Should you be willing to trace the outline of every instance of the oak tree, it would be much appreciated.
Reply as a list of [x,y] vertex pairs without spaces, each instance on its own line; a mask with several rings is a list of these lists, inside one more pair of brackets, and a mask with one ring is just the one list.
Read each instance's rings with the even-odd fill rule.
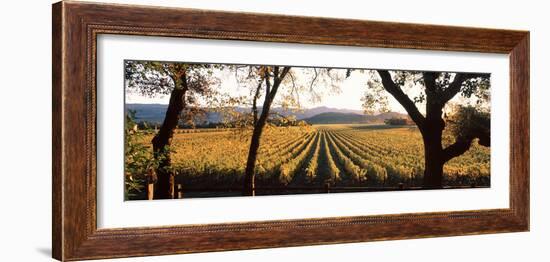
[[[298,111],[301,107],[300,98],[305,92],[312,102],[317,101],[321,99],[321,93],[318,89],[330,88],[334,90],[339,88],[338,82],[340,83],[347,71],[344,69],[320,68],[310,68],[283,66],[255,66],[241,67],[237,66],[236,70],[243,69],[246,77],[240,78],[241,82],[252,82],[251,122],[252,133],[243,182],[243,195],[254,195],[257,156],[260,146],[262,134],[270,118],[274,116],[287,122],[296,120],[284,115],[272,112],[272,107],[277,96],[278,95],[281,108],[286,109],[291,108]],[[280,94],[282,88],[286,89],[284,94]],[[261,97],[263,101],[260,109],[259,103]]]
[[170,95],[169,102],[162,125],[152,140],[154,158],[159,162],[156,171],[157,180],[154,190],[154,199],[161,199],[174,198],[174,174],[171,169],[171,151],[170,146],[174,131],[181,119],[191,118],[202,109],[197,105],[206,97],[213,97],[215,92],[212,88],[216,80],[213,76],[213,70],[220,65],[208,64],[197,64],[139,61],[125,61],[125,77],[128,92],[136,92],[143,96],[154,97],[160,95]]
[[[479,73],[422,72],[377,70],[378,78],[371,72],[369,87],[374,90],[382,88],[397,100],[415,123],[422,134],[425,156],[423,186],[437,188],[442,186],[443,180],[443,167],[446,162],[465,153],[470,147],[475,138],[479,139],[479,144],[490,147],[490,129],[488,115],[477,112],[475,107],[459,112],[459,117],[455,119],[454,126],[455,142],[445,147],[442,142],[443,132],[446,126],[444,110],[451,100],[459,95],[465,98],[471,98],[481,105],[489,100],[490,75]],[[364,98],[368,107],[378,97],[370,95]],[[406,93],[411,93],[412,98]],[[469,119],[474,121],[465,121]]]

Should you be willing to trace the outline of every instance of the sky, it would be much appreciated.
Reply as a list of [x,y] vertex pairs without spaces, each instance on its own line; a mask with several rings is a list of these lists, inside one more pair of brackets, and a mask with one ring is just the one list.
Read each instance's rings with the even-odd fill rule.
[[[344,69],[338,69],[331,73],[333,77],[329,78],[325,75],[321,75],[316,78],[315,90],[319,94],[320,100],[311,99],[311,93],[309,90],[309,85],[314,77],[312,69],[295,67],[292,71],[295,77],[295,84],[304,87],[304,91],[300,93],[300,106],[305,109],[323,106],[332,108],[358,110],[363,110],[361,98],[368,89],[367,84],[369,78],[369,74],[365,72],[353,71],[351,75],[346,78]],[[225,71],[215,71],[214,76],[220,80],[216,90],[233,95],[250,95],[252,88],[257,85],[255,81],[247,83],[242,81],[237,81],[234,71],[223,70]],[[169,100],[169,95],[161,95],[154,97],[148,97],[133,93],[126,92],[126,103],[153,104],[168,104]],[[405,109],[390,95],[384,92],[388,100],[389,110],[395,112],[406,113]],[[284,82],[277,95],[281,97],[291,89],[291,81]],[[420,86],[408,89],[408,94],[411,98],[417,94],[421,88]],[[459,103],[467,103],[472,101],[466,101],[458,96],[450,102]],[[332,86],[330,83],[331,79],[337,79]],[[422,113],[423,106],[417,105]],[[260,105],[264,98],[259,98]],[[277,98],[274,105],[277,106]]]

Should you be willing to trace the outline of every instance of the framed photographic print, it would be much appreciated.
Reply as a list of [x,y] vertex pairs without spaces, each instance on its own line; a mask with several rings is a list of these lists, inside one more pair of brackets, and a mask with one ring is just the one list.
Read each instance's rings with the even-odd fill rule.
[[524,231],[529,230],[529,32],[505,30],[197,10],[63,1],[53,4],[53,257],[60,260],[75,260],[369,241]]

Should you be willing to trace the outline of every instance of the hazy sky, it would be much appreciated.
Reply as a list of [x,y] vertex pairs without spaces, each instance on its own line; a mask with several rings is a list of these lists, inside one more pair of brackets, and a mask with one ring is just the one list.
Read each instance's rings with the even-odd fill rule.
[[[345,78],[345,70],[340,69],[332,74],[341,76],[340,80],[335,82],[335,85],[330,85],[329,81],[323,81],[331,78],[317,78],[315,89],[321,99],[320,101],[314,101],[308,89],[312,78],[311,69],[299,68],[293,68],[295,79],[301,79],[302,83],[297,80],[294,83],[308,87],[302,92],[300,92],[300,104],[302,108],[310,108],[322,106],[341,109],[363,110],[361,99],[367,89],[367,83],[370,76],[365,72],[353,71],[349,78]],[[250,95],[251,87],[257,85],[251,81],[248,85],[238,81],[233,71],[229,72],[225,71],[215,71],[214,76],[220,80],[219,86],[217,87],[219,91],[233,95]],[[169,95],[152,97],[148,97],[137,94],[126,92],[126,103],[168,104],[169,100]],[[386,93],[391,111],[395,112],[406,113],[403,107],[390,95]],[[278,97],[282,97],[290,88],[290,82],[287,81],[279,88]],[[422,87],[414,87],[408,90],[408,95],[412,98]],[[450,102],[461,103],[466,103],[471,102],[457,96]],[[417,105],[422,113],[423,106]],[[260,105],[264,98],[259,98]],[[330,87],[337,85],[335,90]]]
[[[311,97],[307,91],[301,92],[300,97],[300,103],[303,108],[309,108],[323,106],[335,108],[346,109],[362,110],[361,103],[361,99],[366,89],[367,78],[364,74],[354,73],[350,77],[341,81],[339,90],[332,90],[325,84],[319,82],[316,86],[316,90],[320,93],[321,101],[311,101]],[[234,74],[218,74],[221,80],[220,90],[232,94],[248,94],[250,89],[239,87]],[[169,100],[169,96],[158,96],[153,98],[142,96],[138,94],[126,94],[126,103],[151,103],[168,104]],[[404,112],[404,109],[395,100],[392,104],[392,110]],[[288,81],[283,89],[279,89],[281,94],[290,87]],[[303,82],[311,81],[311,76],[309,78]],[[293,70],[300,70],[300,67]]]

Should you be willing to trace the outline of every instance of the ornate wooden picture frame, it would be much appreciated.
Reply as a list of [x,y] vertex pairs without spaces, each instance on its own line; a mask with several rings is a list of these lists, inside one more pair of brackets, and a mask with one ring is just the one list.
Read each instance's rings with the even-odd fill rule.
[[[53,96],[53,139],[53,231],[52,235],[53,257],[60,260],[75,260],[245,249],[431,237],[529,231],[529,32],[491,29],[305,17],[211,11],[186,9],[104,4],[65,1],[53,4]],[[154,36],[332,45],[450,51],[460,51],[507,54],[509,58],[510,100],[510,176],[509,208],[466,211],[357,216],[347,217],[283,220],[257,222],[107,229],[97,229],[96,115],[96,43],[99,34]]]

